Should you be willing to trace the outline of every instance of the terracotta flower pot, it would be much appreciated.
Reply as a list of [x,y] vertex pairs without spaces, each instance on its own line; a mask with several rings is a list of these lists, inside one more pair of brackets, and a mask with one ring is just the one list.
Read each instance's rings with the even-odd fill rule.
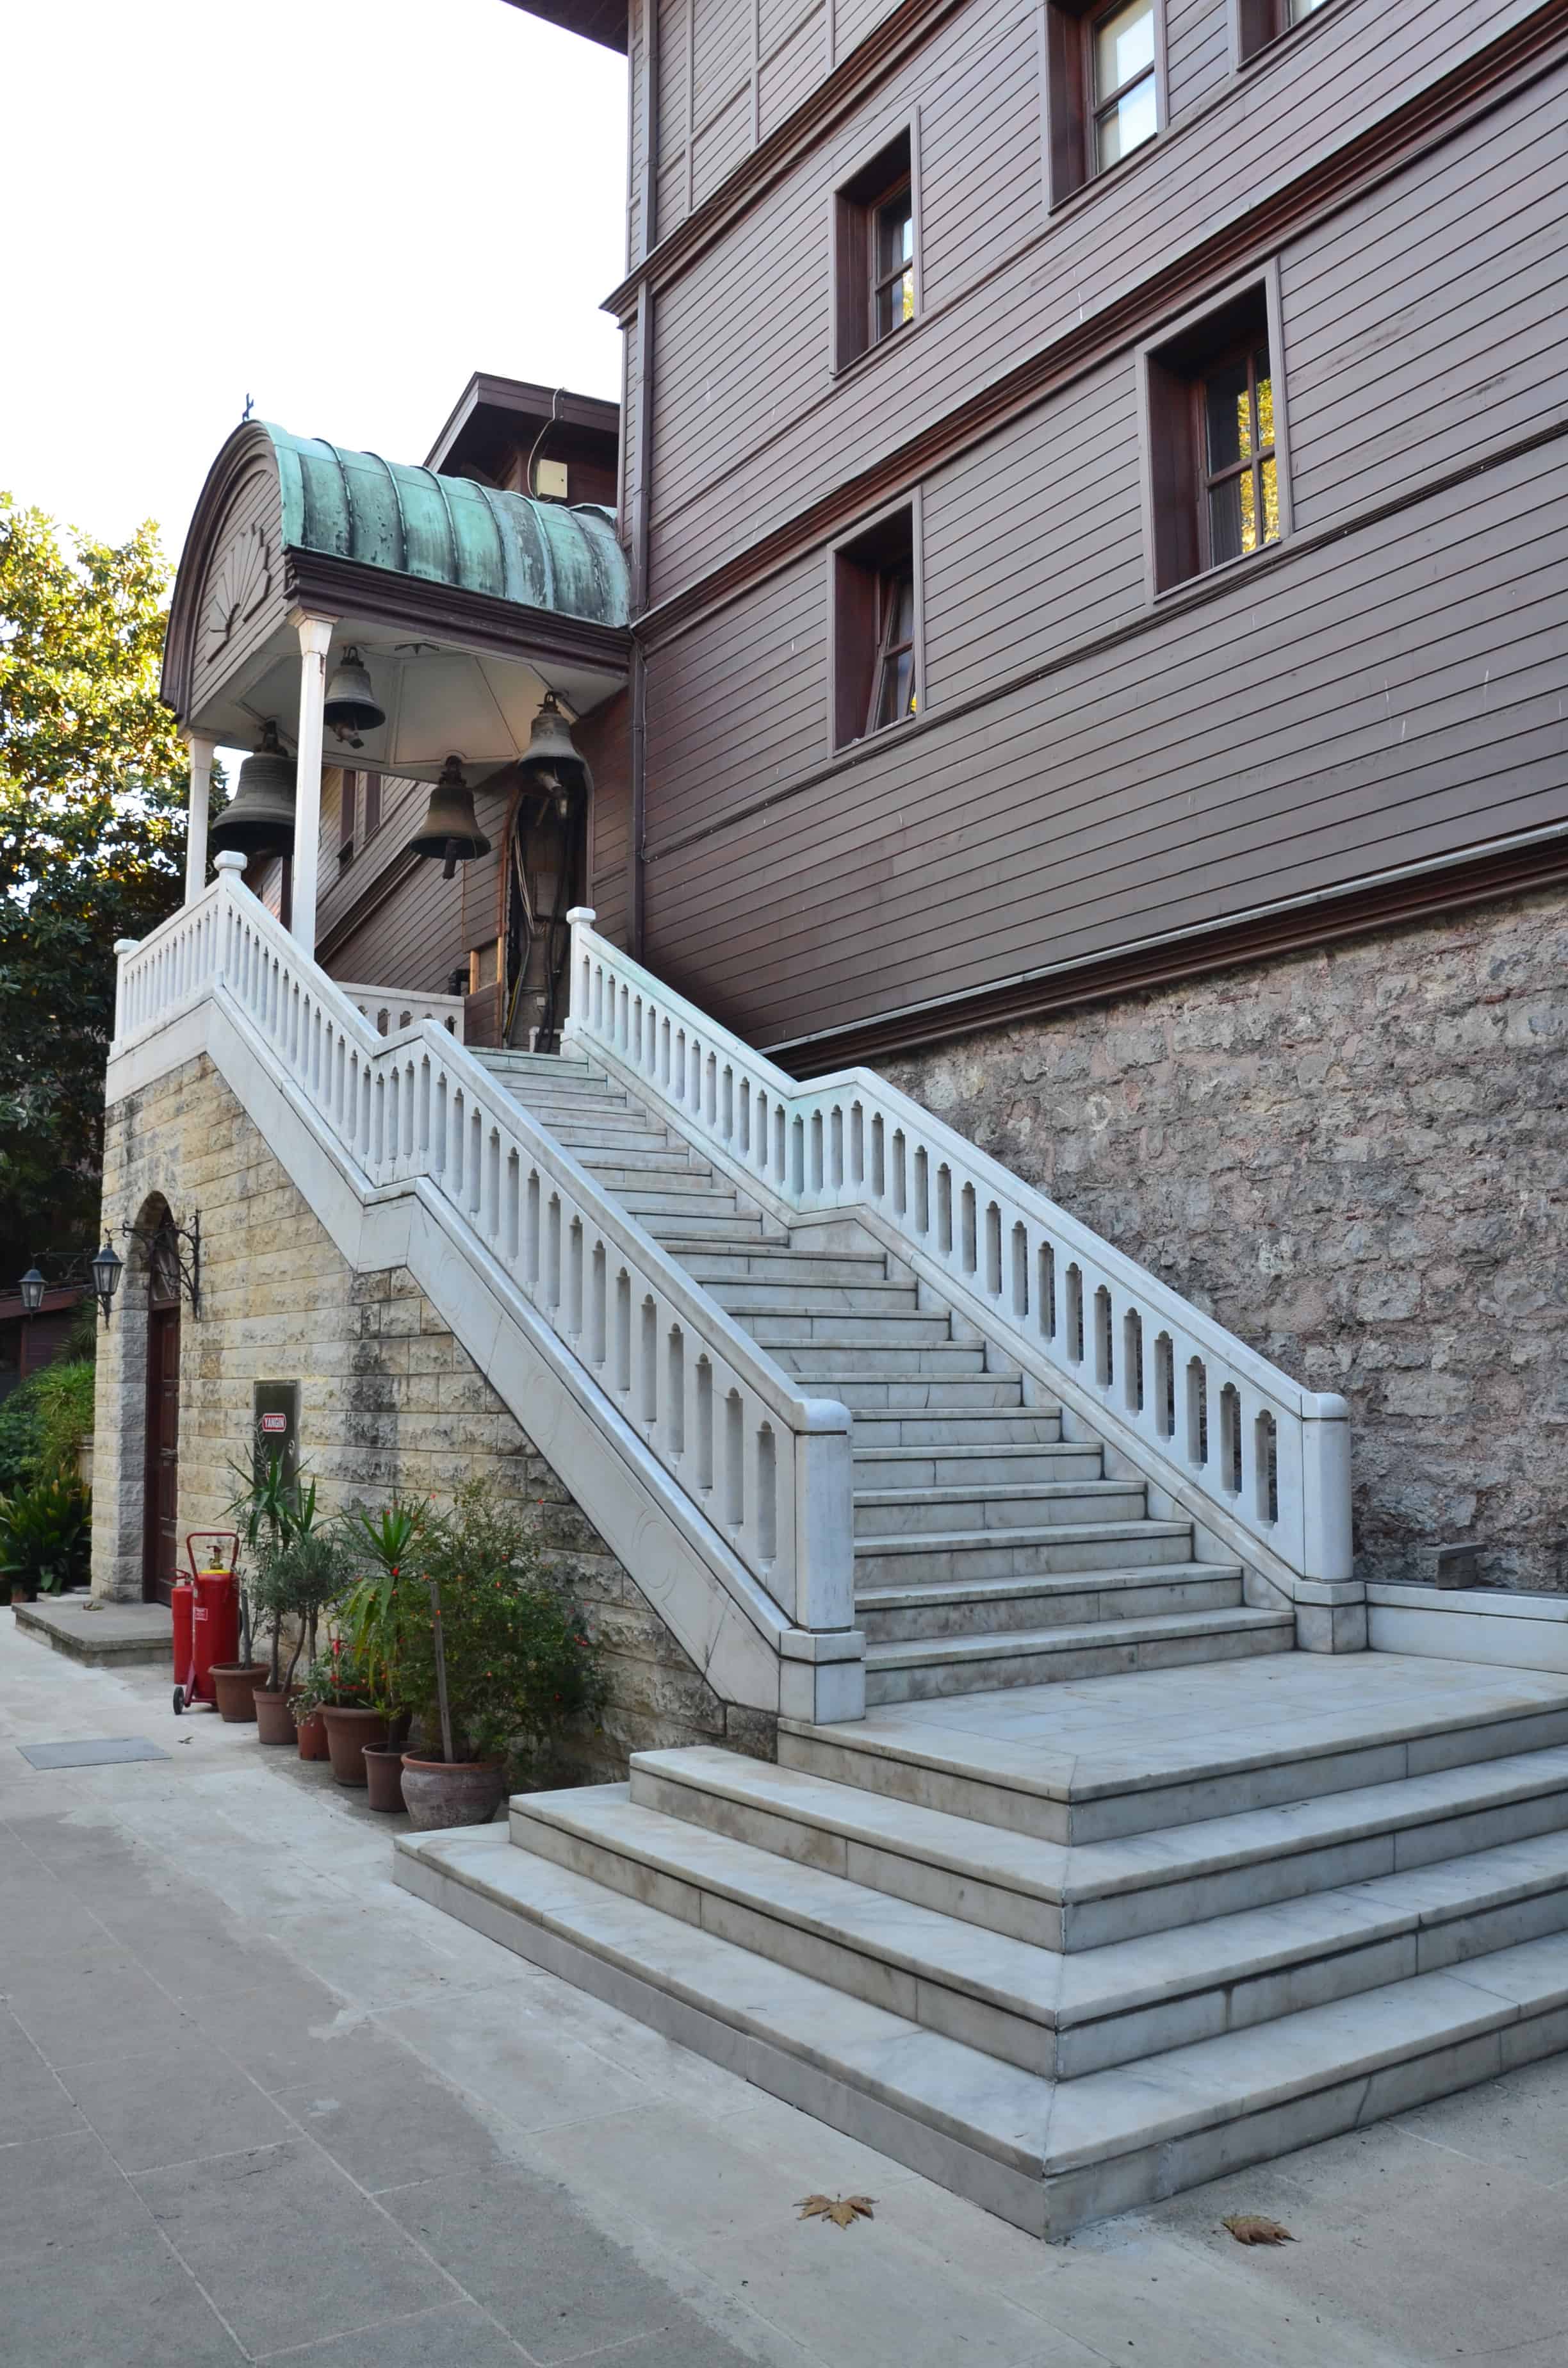
[[390,1741],[382,1745],[365,1745],[362,1751],[368,1791],[368,1804],[372,1810],[401,1814],[404,1806],[402,1783],[403,1758],[401,1743]]
[[259,1743],[265,1746],[288,1746],[295,1743],[296,1732],[289,1695],[281,1690],[274,1691],[265,1685],[255,1689],[254,1699]]
[[321,1713],[325,1723],[328,1748],[335,1781],[348,1786],[363,1786],[368,1782],[363,1753],[365,1745],[384,1745],[388,1725],[382,1713],[369,1708],[324,1705]]
[[329,1755],[325,1724],[321,1711],[317,1710],[298,1723],[296,1730],[300,1759],[307,1760],[325,1759]]
[[253,1723],[256,1720],[256,1691],[268,1674],[266,1664],[212,1665],[211,1675],[221,1718],[227,1723]]
[[506,1778],[505,1762],[451,1762],[428,1760],[406,1752],[403,1757],[403,1795],[415,1830],[432,1830],[489,1822],[506,1793]]

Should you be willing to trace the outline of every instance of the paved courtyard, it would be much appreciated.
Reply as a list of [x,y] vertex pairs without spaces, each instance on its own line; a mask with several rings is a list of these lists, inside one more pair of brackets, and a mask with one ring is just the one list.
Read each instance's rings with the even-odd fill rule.
[[[307,2368],[462,2368],[593,2360],[631,2367],[1070,2368],[1105,2361],[1162,2368],[1423,2368],[1449,2361],[1551,2368],[1568,2362],[1568,2058],[1044,2248],[564,1986],[392,1886],[390,1831],[327,1773],[207,1717],[175,1721],[161,1670],[85,1668],[18,1633],[0,1611],[0,2359],[7,2368],[132,2368],[291,2359]],[[97,1766],[35,1767],[19,1747],[138,1737],[168,1756]],[[877,2217],[846,2233],[796,2218],[795,2201],[814,2190],[874,2196]],[[1281,2218],[1298,2240],[1275,2251],[1242,2250],[1219,2224],[1241,2208]]]

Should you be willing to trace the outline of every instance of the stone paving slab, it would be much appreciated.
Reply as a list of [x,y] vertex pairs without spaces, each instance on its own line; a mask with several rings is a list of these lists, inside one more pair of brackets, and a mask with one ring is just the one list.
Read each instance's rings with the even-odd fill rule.
[[[15,1742],[140,1731],[168,1749],[165,1760],[47,1771],[0,1752],[0,2359],[28,2368],[296,2361],[301,2368],[476,2368],[601,2361],[606,2368],[1419,2368],[1486,2358],[1546,2368],[1568,2353],[1568,2059],[1555,2059],[1374,2128],[1288,2157],[1048,2248],[515,1957],[392,1885],[389,1840],[403,1828],[286,1753],[261,1751],[253,1730],[173,1719],[161,1672],[94,1670],[43,1652],[0,1622],[0,1733]],[[874,2195],[876,2218],[846,2233],[796,2219],[796,2199],[814,2189]],[[1275,2213],[1298,2238],[1277,2252],[1243,2252],[1219,2224],[1240,2208]]]
[[171,1755],[145,1738],[130,1737],[54,1742],[17,1746],[31,1765],[41,1770],[123,1764],[128,1762],[166,1759]]
[[166,1606],[142,1603],[98,1602],[86,1594],[68,1594],[12,1606],[16,1630],[69,1656],[95,1666],[160,1664],[172,1671],[172,1615]]

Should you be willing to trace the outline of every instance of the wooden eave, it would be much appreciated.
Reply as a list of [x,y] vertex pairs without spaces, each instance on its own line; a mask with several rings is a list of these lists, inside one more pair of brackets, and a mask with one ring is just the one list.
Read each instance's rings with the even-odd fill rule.
[[601,668],[624,679],[630,671],[631,641],[628,628],[604,624],[297,547],[284,552],[285,605],[408,631],[408,638],[449,643],[493,655],[530,661],[537,657]]
[[628,52],[629,11],[626,0],[510,0],[510,4],[545,21],[625,56]]
[[471,379],[435,440],[424,466],[440,472],[473,419],[484,411],[541,426],[554,418],[558,423],[606,437],[613,448],[619,440],[619,404],[496,375],[476,372]]

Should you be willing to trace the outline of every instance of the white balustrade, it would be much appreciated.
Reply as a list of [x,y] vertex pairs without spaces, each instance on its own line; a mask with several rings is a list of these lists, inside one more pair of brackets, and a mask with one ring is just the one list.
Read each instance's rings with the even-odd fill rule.
[[1333,1583],[1351,1570],[1348,1409],[1344,1397],[1305,1390],[1210,1317],[872,1071],[853,1068],[802,1086],[596,934],[589,910],[573,912],[573,987],[568,1034],[670,1108],[686,1133],[795,1213],[875,1212],[922,1269],[972,1305],[992,1337],[1039,1359],[1108,1417],[1108,1433],[1131,1439],[1150,1475],[1211,1504],[1300,1578]]
[[414,994],[407,990],[339,982],[340,991],[368,1019],[378,1036],[386,1037],[431,1019],[462,1042],[466,998],[461,996]]
[[410,997],[340,985],[327,977],[227,869],[202,896],[120,958],[116,1052],[209,993],[225,996],[286,1080],[374,1187],[417,1182],[432,1192],[452,1227],[475,1239],[603,1394],[605,1401],[713,1526],[795,1628],[843,1632],[853,1626],[848,1412],[835,1401],[801,1398],[768,1357],[491,1076],[445,1024],[449,998]]

